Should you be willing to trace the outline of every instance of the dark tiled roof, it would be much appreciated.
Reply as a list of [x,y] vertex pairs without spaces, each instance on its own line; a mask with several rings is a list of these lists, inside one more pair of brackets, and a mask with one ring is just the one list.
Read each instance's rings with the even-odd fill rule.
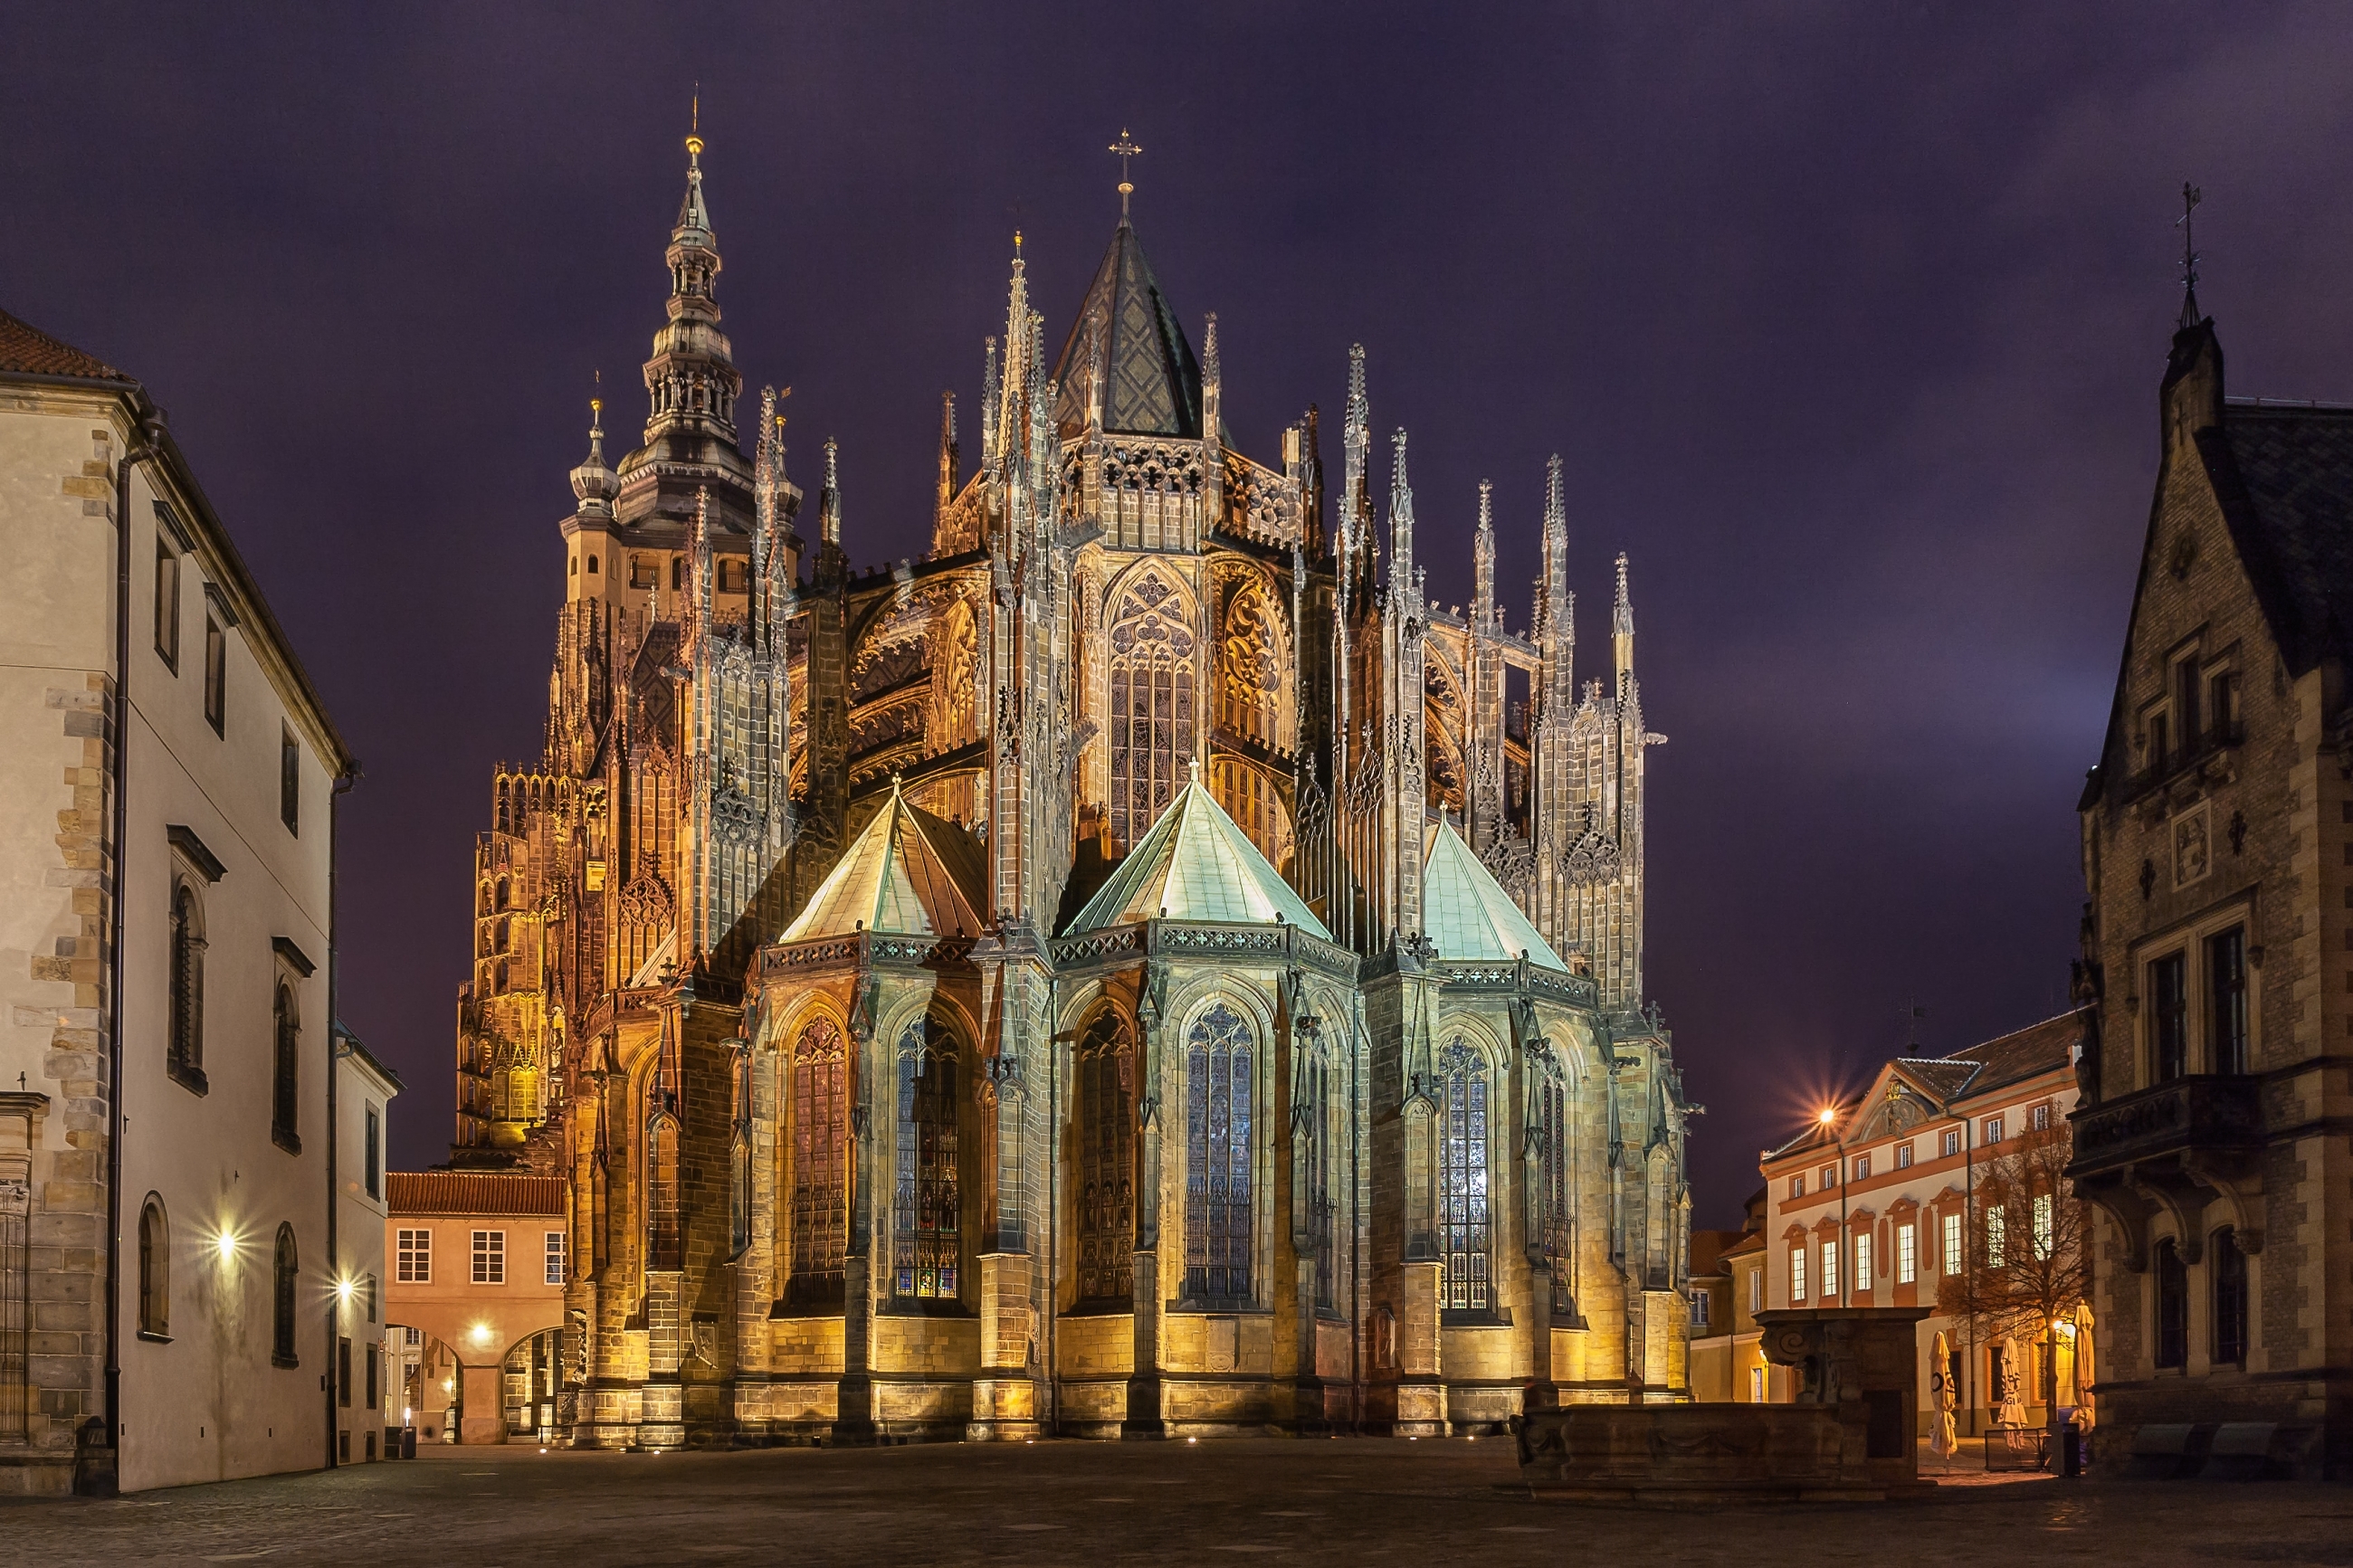
[[48,335],[0,310],[0,373],[68,376],[130,383],[132,378],[89,354]]
[[1086,426],[1088,398],[1096,365],[1101,365],[1103,426],[1110,432],[1189,438],[1199,437],[1202,417],[1200,370],[1182,328],[1162,293],[1131,225],[1123,217],[1079,312],[1052,374],[1060,387],[1054,419],[1063,437],[1074,436]]
[[1959,1075],[1959,1084],[1947,1094],[1977,1094],[2071,1065],[2073,1047],[2083,1038],[2084,1020],[2080,1014],[2069,1012],[1943,1058],[1905,1061],[1905,1067],[1916,1069],[1973,1068]]
[[562,1215],[565,1211],[565,1182],[560,1177],[495,1173],[438,1172],[387,1172],[387,1208],[395,1215]]
[[2198,446],[2233,537],[2290,671],[2301,675],[2326,657],[2353,654],[2353,408],[2226,404],[2221,426],[2200,432]]

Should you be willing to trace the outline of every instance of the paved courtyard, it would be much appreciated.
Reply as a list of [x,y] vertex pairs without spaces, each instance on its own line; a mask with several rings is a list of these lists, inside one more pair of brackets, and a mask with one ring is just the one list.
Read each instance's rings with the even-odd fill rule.
[[1216,1563],[1260,1553],[1302,1563],[1741,1564],[1741,1568],[1835,1563],[1982,1566],[1988,1561],[2319,1564],[2353,1568],[2353,1489],[2316,1486],[2087,1485],[2042,1479],[1954,1486],[1925,1504],[1736,1510],[1701,1516],[1538,1505],[1518,1490],[1512,1447],[1506,1442],[1345,1440],[1155,1445],[1081,1444],[653,1455],[540,1454],[531,1447],[438,1449],[417,1462],[148,1493],[111,1501],[71,1500],[0,1505],[0,1562],[16,1563],[422,1562],[488,1568],[502,1565],[696,1563],[1121,1564]]

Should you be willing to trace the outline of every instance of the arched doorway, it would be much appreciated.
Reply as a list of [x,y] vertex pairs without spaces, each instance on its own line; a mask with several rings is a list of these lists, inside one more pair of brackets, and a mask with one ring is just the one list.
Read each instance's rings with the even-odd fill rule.
[[451,1346],[421,1328],[388,1322],[382,1345],[385,1357],[385,1425],[394,1431],[414,1427],[418,1444],[457,1443],[463,1415],[463,1380],[459,1360]]
[[564,1423],[558,1410],[558,1392],[562,1383],[562,1330],[547,1329],[533,1333],[512,1345],[503,1362],[501,1384],[505,1429],[510,1440],[528,1440],[548,1444]]

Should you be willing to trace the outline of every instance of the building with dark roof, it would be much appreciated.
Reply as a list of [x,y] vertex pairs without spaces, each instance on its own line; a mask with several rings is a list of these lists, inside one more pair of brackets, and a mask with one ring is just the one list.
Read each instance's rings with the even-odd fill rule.
[[[2052,1400],[2073,1406],[2082,1394],[2079,1363],[2070,1352],[2074,1329],[2090,1316],[2070,1310],[2055,1335],[2043,1322],[1962,1313],[1952,1306],[1964,1274],[1985,1266],[1988,1231],[2038,1230],[2042,1215],[2030,1196],[2023,1226],[1988,1199],[1989,1182],[2031,1157],[2025,1152],[2060,1140],[2076,1097],[2075,1063],[2086,1020],[2072,1011],[1947,1056],[1900,1056],[1883,1064],[1862,1096],[1820,1108],[1788,1142],[1761,1153],[1763,1214],[1754,1223],[1762,1245],[1764,1289],[1769,1308],[1938,1307],[1918,1328],[1922,1436],[1938,1405],[1933,1380],[1942,1378],[1953,1391],[1957,1426],[1963,1436],[1987,1431],[2010,1404],[2013,1417],[2042,1424]],[[1752,1373],[1774,1401],[1790,1397],[1789,1387]],[[1944,1362],[1932,1354],[1939,1332],[1947,1340]]]
[[348,1223],[369,1204],[363,1167],[398,1081],[334,1041],[332,801],[358,768],[238,550],[143,384],[113,365],[3,311],[0,318],[0,1492],[128,1489],[297,1469],[373,1454],[364,1372],[372,1364],[381,1222]]
[[2106,732],[2078,805],[2087,897],[2077,986],[2094,1021],[2075,1129],[2075,1186],[2101,1213],[2095,1263],[2104,1426],[2190,1432],[2198,1452],[2225,1426],[2223,1445],[2306,1473],[2353,1474],[2353,1161],[2344,1133],[2353,1123],[2353,1089],[2341,1068],[2353,1039],[2353,406],[2226,396],[2221,343],[2190,296],[2161,382],[2156,487]]

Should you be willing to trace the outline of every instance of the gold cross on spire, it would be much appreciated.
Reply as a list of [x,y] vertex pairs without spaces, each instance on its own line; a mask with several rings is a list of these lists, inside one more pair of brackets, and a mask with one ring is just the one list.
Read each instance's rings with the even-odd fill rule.
[[1124,126],[1119,139],[1106,149],[1112,153],[1119,157],[1122,164],[1121,180],[1117,188],[1122,199],[1122,210],[1124,218],[1128,215],[1130,197],[1134,188],[1129,177],[1129,163],[1132,158],[1142,154],[1145,150],[1134,142],[1128,129]]
[[699,160],[699,155],[705,146],[699,133],[699,80],[695,83],[691,110],[691,132],[686,144],[691,159]]

